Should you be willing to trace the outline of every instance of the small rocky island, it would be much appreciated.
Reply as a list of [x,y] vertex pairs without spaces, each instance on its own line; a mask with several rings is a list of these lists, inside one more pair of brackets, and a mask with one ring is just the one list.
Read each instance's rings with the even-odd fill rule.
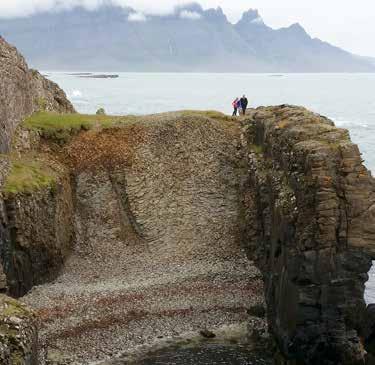
[[167,343],[190,332],[212,337],[228,329],[244,329],[237,334],[251,338],[249,346],[270,350],[276,364],[372,364],[371,318],[366,311],[364,287],[375,251],[375,182],[363,165],[358,147],[352,143],[346,130],[337,128],[330,120],[300,107],[286,105],[256,108],[238,120],[216,112],[185,111],[138,117],[77,114],[60,87],[28,68],[16,50],[0,38],[0,82],[3,93],[0,105],[0,291],[0,363],[8,365],[58,365],[98,363],[144,349],[162,337]]

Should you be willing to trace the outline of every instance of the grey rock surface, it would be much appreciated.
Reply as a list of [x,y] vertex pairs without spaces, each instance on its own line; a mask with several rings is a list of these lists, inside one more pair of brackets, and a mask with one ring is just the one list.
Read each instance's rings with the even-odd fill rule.
[[247,233],[249,256],[255,258],[264,275],[268,319],[271,333],[275,336],[284,360],[306,364],[360,364],[365,360],[365,353],[360,339],[361,327],[366,318],[366,305],[364,299],[364,287],[374,254],[375,230],[375,182],[370,173],[364,166],[357,146],[351,142],[346,130],[336,128],[331,121],[301,108],[285,105],[278,107],[262,108],[252,111],[246,121],[248,156],[250,170],[247,221],[251,222]]

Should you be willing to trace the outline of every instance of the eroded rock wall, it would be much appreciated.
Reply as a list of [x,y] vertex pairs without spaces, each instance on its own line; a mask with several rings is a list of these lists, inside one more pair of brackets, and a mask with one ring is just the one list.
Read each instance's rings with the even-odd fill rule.
[[331,121],[306,110],[285,105],[280,107],[260,108],[252,112],[245,124],[250,172],[249,184],[250,188],[245,197],[247,207],[246,214],[249,225],[247,237],[250,256],[256,260],[264,276],[269,325],[284,359],[289,363],[314,364],[362,364],[365,356],[359,336],[365,313],[364,286],[374,253],[375,241],[375,182],[364,166],[357,146],[351,143],[346,130],[336,128]]
[[23,295],[35,285],[41,284],[54,278],[71,250],[74,236],[73,217],[73,198],[69,172],[62,170],[61,175],[53,185],[35,191],[16,194],[8,194],[5,199],[4,205],[7,222],[7,230],[3,247],[4,269],[8,279],[8,288],[11,295],[18,297]]
[[[193,117],[179,113],[158,115],[147,117],[136,125],[112,130],[88,133],[86,137],[76,138],[67,150],[76,167],[78,200],[82,202],[81,227],[87,242],[98,239],[101,235],[112,236],[121,235],[121,224],[125,216],[130,216],[135,231],[148,245],[150,250],[159,255],[176,253],[184,256],[197,257],[215,251],[218,256],[231,255],[230,249],[238,249],[227,242],[240,242],[242,233],[241,208],[241,181],[245,179],[246,169],[240,144],[240,127],[234,120],[220,121],[197,114]],[[109,202],[107,208],[104,201]]]

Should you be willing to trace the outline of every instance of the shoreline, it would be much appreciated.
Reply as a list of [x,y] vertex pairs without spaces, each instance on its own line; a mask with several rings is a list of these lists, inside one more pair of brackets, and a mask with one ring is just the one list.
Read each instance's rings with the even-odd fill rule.
[[[94,362],[87,365],[103,365],[130,364],[136,365],[145,360],[151,359],[158,354],[171,351],[177,351],[183,349],[192,349],[207,345],[214,345],[226,347],[237,346],[246,346],[249,351],[256,353],[260,352],[259,344],[251,338],[253,328],[266,333],[267,326],[266,321],[261,319],[256,319],[256,327],[248,322],[242,322],[219,326],[211,329],[214,338],[206,338],[196,331],[190,331],[177,336],[156,339],[152,342],[143,345],[139,345],[127,351],[119,353],[111,359],[103,361]],[[264,338],[267,338],[267,333]]]

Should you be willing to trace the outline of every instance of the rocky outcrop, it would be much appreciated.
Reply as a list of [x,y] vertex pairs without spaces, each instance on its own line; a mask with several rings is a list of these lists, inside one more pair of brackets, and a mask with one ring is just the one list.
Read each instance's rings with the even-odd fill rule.
[[73,200],[69,174],[62,170],[61,175],[51,186],[31,192],[22,192],[7,194],[4,201],[7,223],[7,232],[2,248],[3,254],[4,270],[7,276],[7,283],[8,291],[11,295],[19,297],[25,294],[34,286],[51,280],[55,277],[71,250],[74,235],[73,222]]
[[[68,251],[67,247],[71,242],[72,225],[69,221],[71,204],[65,196],[70,194],[70,182],[65,179],[65,183],[58,179],[55,189],[44,189],[35,194],[14,194],[4,199],[3,188],[8,175],[12,168],[11,156],[4,154],[10,152],[15,131],[24,118],[37,111],[47,111],[73,113],[74,109],[63,91],[54,83],[41,76],[37,71],[29,70],[24,58],[0,36],[0,196],[0,291],[19,295],[23,294],[34,285],[51,277],[63,260]],[[37,340],[36,323],[34,315],[17,302],[4,296],[0,296],[0,363],[6,365],[37,365]],[[28,228],[21,233],[19,229],[20,225]],[[40,218],[39,225],[34,223]]]
[[36,317],[34,313],[30,311],[27,307],[12,299],[3,295],[0,295],[0,363],[3,365],[38,365],[38,360],[37,356],[38,352],[37,333]]
[[10,148],[13,134],[19,123],[27,116],[34,112],[42,109],[60,112],[74,112],[74,108],[67,99],[65,93],[54,83],[41,76],[37,71],[29,70],[23,57],[18,53],[16,49],[7,43],[4,39],[0,37],[0,88],[2,91],[0,95],[0,153],[8,152]]
[[270,329],[276,340],[284,361],[302,364],[362,364],[365,356],[359,334],[365,314],[364,286],[374,253],[375,243],[375,182],[364,166],[357,146],[350,142],[347,131],[335,127],[331,121],[300,108],[285,106],[253,110],[245,123],[250,175],[246,197],[248,229],[247,236],[249,254],[263,271]]

